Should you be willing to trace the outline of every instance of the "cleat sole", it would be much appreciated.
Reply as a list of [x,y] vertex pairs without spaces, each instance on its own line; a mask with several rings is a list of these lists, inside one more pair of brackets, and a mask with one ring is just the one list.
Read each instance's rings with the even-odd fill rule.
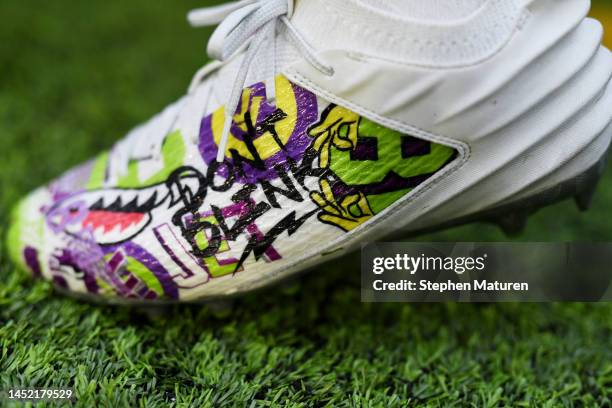
[[[423,234],[435,232],[458,226],[474,223],[488,223],[497,224],[506,235],[513,237],[521,233],[526,225],[528,217],[540,209],[565,200],[573,198],[581,211],[587,211],[590,207],[599,182],[606,168],[610,146],[609,146],[599,160],[592,166],[582,173],[555,186],[526,198],[460,218],[432,227],[408,233],[408,238]],[[406,233],[401,236],[406,239]]]

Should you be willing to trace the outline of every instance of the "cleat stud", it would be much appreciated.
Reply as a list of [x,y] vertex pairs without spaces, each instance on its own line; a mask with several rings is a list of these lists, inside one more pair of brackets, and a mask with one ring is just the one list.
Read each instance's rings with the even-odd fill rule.
[[584,212],[589,210],[592,204],[593,199],[597,186],[594,182],[593,185],[588,187],[588,188],[577,194],[574,198],[577,206],[579,210]]
[[528,214],[523,212],[515,212],[517,213],[512,213],[502,216],[496,220],[496,223],[507,236],[517,236],[523,232],[527,224]]

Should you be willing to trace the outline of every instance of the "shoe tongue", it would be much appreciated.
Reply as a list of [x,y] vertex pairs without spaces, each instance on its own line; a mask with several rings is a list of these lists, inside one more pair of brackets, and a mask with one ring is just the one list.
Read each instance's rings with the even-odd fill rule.
[[383,0],[357,0],[361,3],[384,12],[391,13],[395,15],[410,19],[421,20],[431,20],[435,21],[454,20],[460,19],[468,16],[474,12],[484,4],[488,0]]
[[[242,60],[240,57],[233,60],[218,71],[211,79],[214,85],[207,109],[208,113],[227,102],[227,97],[233,88]],[[245,84],[245,88],[256,83],[263,82],[271,79],[272,72],[271,67],[272,62],[267,52],[260,52],[251,63]],[[284,36],[279,34],[276,39],[276,75],[280,74],[285,67],[289,65],[295,60],[299,58],[299,54],[295,48]]]
[[[438,21],[450,21],[468,17],[489,0],[356,0],[352,0],[381,12],[391,14],[413,20]],[[226,102],[227,95],[231,92],[241,63],[241,58],[237,58],[219,70],[215,77],[213,93],[208,105],[208,111]],[[293,45],[285,38],[283,25],[279,25],[279,33],[276,40],[276,72],[280,73],[287,66],[299,58],[299,54]],[[269,80],[271,63],[269,56],[264,52],[260,52],[252,62],[250,67],[245,86],[249,86],[259,82]],[[297,8],[300,2],[306,2],[311,0],[295,0]]]

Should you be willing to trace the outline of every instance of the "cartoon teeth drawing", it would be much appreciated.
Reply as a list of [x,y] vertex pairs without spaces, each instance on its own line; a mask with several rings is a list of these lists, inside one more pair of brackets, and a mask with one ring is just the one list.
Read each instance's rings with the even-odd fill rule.
[[56,203],[46,212],[46,223],[55,234],[64,233],[77,238],[87,236],[99,245],[113,245],[127,242],[139,234],[153,221],[153,211],[166,204],[168,209],[180,203],[185,206],[200,205],[206,194],[207,183],[204,175],[192,167],[182,166],[173,171],[164,182],[145,187],[128,189],[112,188],[87,191],[71,195]]
[[170,191],[164,183],[140,189],[107,189],[83,192],[66,198],[55,204],[47,213],[46,219],[49,227],[55,233],[64,233],[78,237],[85,231],[89,231],[96,242],[101,245],[109,245],[121,243],[131,239],[144,230],[152,222],[152,211],[167,201],[170,195]]

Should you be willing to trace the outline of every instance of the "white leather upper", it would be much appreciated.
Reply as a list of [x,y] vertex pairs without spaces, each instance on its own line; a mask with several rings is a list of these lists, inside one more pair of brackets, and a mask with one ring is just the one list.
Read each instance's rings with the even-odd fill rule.
[[[406,64],[431,67],[448,67],[469,65],[488,58],[502,48],[511,38],[517,27],[526,16],[522,0],[491,0],[483,2],[481,6],[468,15],[452,20],[417,19],[418,15],[410,16],[410,12],[400,15],[364,3],[358,0],[309,0],[298,2],[292,21],[318,50],[342,50],[364,56]],[[410,11],[410,4],[406,4],[405,9]]]
[[[350,50],[330,50],[323,53],[337,71],[333,78],[319,75],[303,63],[297,63],[286,69],[286,75],[293,81],[336,103],[349,107],[362,115],[396,129],[457,148],[463,156],[455,170],[437,180],[432,180],[405,200],[402,216],[392,222],[413,229],[494,206],[537,183],[544,189],[548,183],[542,181],[554,170],[578,154],[599,135],[612,119],[612,106],[609,93],[605,94],[612,72],[612,58],[609,51],[601,46],[602,28],[598,22],[584,18],[589,8],[589,2],[580,0],[537,0],[525,5],[521,13],[525,18],[517,20],[511,36],[504,46],[484,61],[460,67],[424,67],[407,63],[391,62],[382,58]],[[556,139],[563,129],[570,129],[573,123],[573,132],[564,143]],[[579,168],[583,169],[592,164],[585,161]],[[527,165],[535,158],[537,162],[531,166]]]

